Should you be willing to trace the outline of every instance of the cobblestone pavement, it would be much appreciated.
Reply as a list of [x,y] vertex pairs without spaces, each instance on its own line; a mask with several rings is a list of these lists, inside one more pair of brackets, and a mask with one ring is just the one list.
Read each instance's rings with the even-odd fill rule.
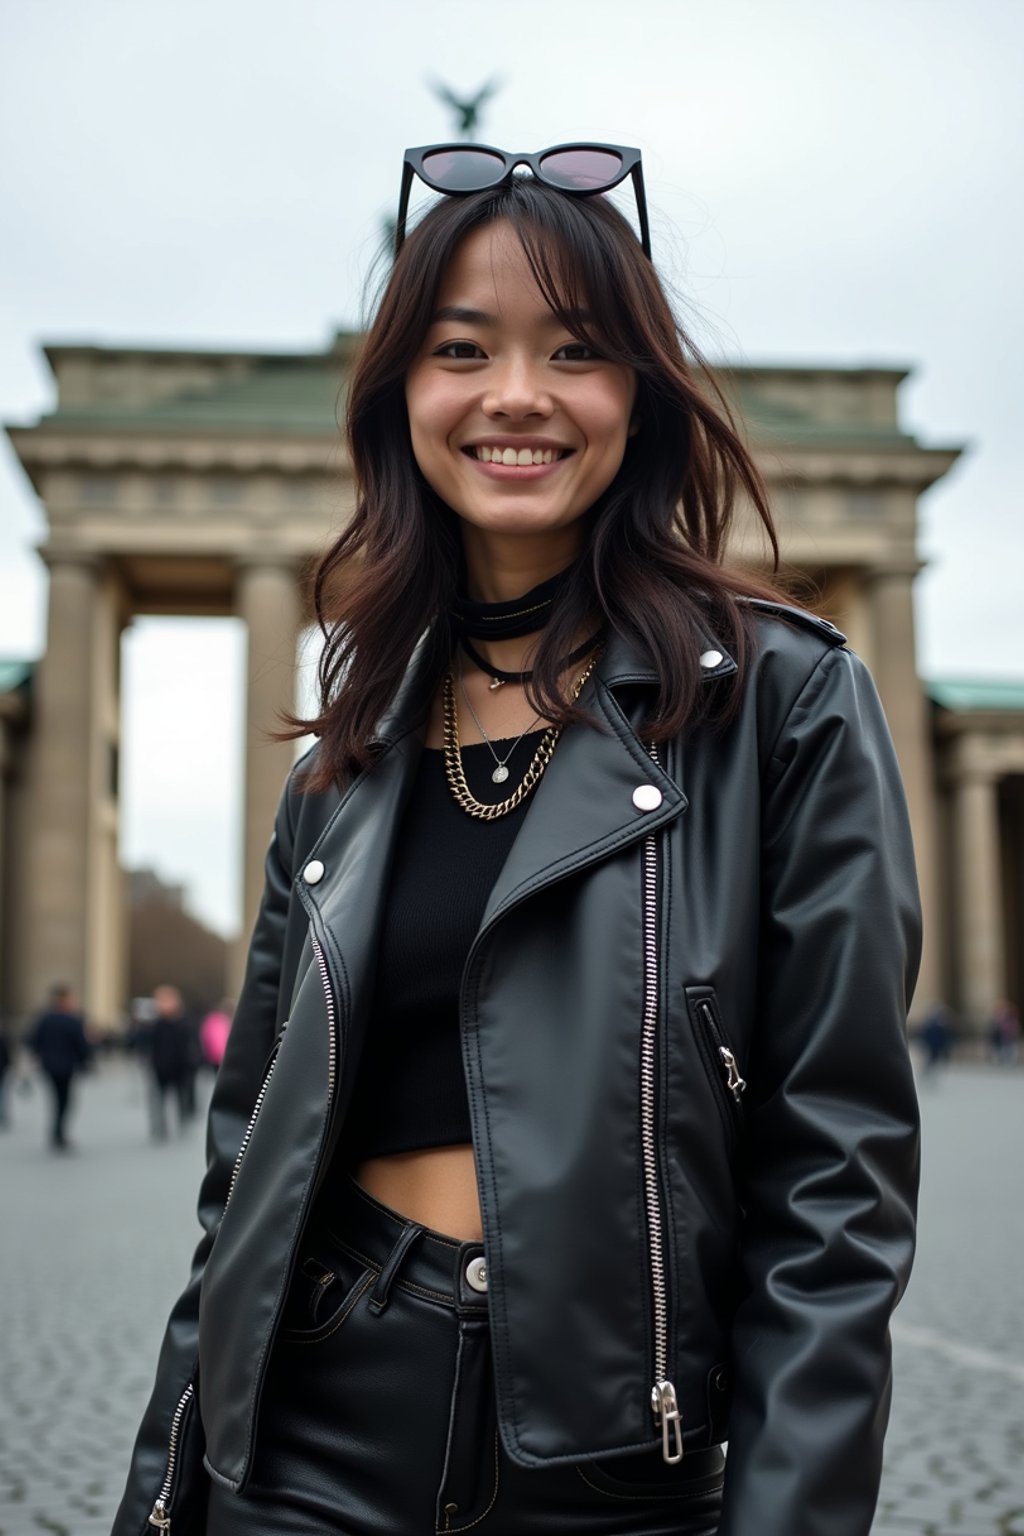
[[[201,1123],[161,1146],[148,1142],[143,1085],[134,1067],[111,1063],[81,1084],[71,1132],[80,1150],[60,1160],[43,1151],[44,1098],[38,1082],[29,1096],[11,1095],[13,1124],[0,1137],[0,1536],[98,1536],[109,1531],[168,1308],[184,1282],[197,1229],[192,1208],[204,1158]],[[1024,1197],[1024,1071],[963,1067],[934,1082],[924,1081],[925,1154],[921,1245],[915,1277],[896,1321],[896,1390],[876,1536],[1024,1536]]]

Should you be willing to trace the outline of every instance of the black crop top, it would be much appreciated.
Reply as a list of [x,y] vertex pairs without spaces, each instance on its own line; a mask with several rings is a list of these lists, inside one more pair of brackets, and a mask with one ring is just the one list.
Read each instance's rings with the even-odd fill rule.
[[[349,1164],[367,1157],[439,1145],[470,1142],[471,1133],[459,1029],[459,994],[463,968],[491,891],[536,789],[516,809],[490,822],[470,816],[456,804],[446,779],[442,750],[425,748],[402,820],[383,917],[371,1018],[341,1148],[342,1159]],[[485,742],[462,747],[464,772],[472,795],[486,803],[499,803],[519,784],[543,734],[543,727],[521,738],[508,760],[509,776],[501,785],[492,782],[494,760]],[[510,738],[494,743],[502,758],[512,742]]]

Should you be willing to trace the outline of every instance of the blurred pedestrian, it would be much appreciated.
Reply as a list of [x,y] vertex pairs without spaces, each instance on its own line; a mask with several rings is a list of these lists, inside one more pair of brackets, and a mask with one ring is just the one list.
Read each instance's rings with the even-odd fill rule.
[[948,1005],[941,1003],[936,1005],[926,1017],[921,1027],[920,1036],[925,1052],[925,1072],[931,1075],[951,1059],[953,1035],[952,1012]]
[[190,1024],[179,989],[171,984],[157,986],[153,994],[154,1015],[149,1031],[148,1053],[151,1076],[151,1126],[154,1139],[163,1140],[168,1135],[167,1099],[170,1094],[176,1099],[178,1131],[194,1113],[194,1089],[190,1092],[195,1073],[194,1051]]
[[49,1007],[36,1017],[27,1040],[28,1047],[36,1057],[53,1093],[53,1115],[50,1131],[50,1144],[54,1150],[62,1152],[70,1149],[65,1127],[70,1105],[74,1077],[89,1061],[91,1052],[84,1021],[72,989],[64,984],[57,984],[51,989]]
[[988,1034],[992,1058],[997,1064],[1008,1065],[1016,1061],[1021,1033],[1021,1022],[1018,1008],[1010,999],[1000,998],[994,1005],[988,1022]]
[[5,1128],[10,1124],[7,1103],[7,1080],[13,1054],[6,1024],[0,1019],[0,1130]]
[[234,999],[224,998],[217,1008],[208,1013],[203,1020],[200,1031],[200,1041],[204,1061],[216,1071],[219,1067],[223,1057],[231,1027],[234,1009]]

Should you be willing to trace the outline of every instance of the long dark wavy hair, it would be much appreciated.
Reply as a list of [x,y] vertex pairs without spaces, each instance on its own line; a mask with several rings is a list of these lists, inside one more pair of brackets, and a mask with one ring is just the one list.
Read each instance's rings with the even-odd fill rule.
[[[662,680],[657,703],[642,733],[649,742],[665,740],[708,711],[728,719],[752,653],[753,619],[742,597],[788,598],[778,582],[779,550],[766,489],[708,364],[675,318],[660,281],[625,219],[605,197],[570,197],[523,175],[495,189],[437,202],[407,238],[388,278],[350,378],[346,428],[357,494],[355,516],[318,563],[313,581],[313,605],[325,641],[319,665],[320,712],[309,720],[287,714],[283,739],[311,731],[321,739],[304,781],[312,791],[343,782],[373,759],[373,730],[398,689],[418,640],[426,634],[424,712],[450,660],[453,640],[447,611],[465,576],[458,517],[429,487],[414,459],[405,404],[404,382],[430,328],[440,282],[460,240],[480,226],[503,219],[515,233],[546,303],[571,335],[636,373],[635,432],[613,481],[586,515],[584,545],[533,652],[527,696],[532,709],[558,725],[599,723],[581,706],[568,702],[560,679],[577,635],[605,624],[650,655]],[[739,497],[745,497],[765,529],[775,579],[722,566],[727,537]],[[700,687],[701,623],[711,626],[735,656],[739,674],[714,688]]]

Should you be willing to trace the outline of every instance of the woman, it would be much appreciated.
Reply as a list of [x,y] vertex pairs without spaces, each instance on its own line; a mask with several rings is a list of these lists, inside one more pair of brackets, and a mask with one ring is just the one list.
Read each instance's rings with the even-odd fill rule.
[[[611,147],[562,147],[520,163],[496,151],[453,147],[408,153],[395,265],[353,376],[348,419],[358,510],[319,570],[315,595],[326,633],[317,746],[291,777],[278,816],[243,994],[212,1101],[200,1244],[189,1285],[172,1314],[115,1535],[173,1526],[174,1536],[448,1531],[855,1536],[871,1526],[891,1381],[887,1326],[911,1264],[918,1130],[904,1019],[918,963],[919,919],[909,830],[897,765],[871,678],[832,625],[784,604],[773,586],[720,564],[734,500],[742,492],[775,542],[763,486],[700,362],[677,329],[648,256],[638,153]],[[601,192],[632,171],[644,244]],[[412,172],[446,195],[402,238]]]

